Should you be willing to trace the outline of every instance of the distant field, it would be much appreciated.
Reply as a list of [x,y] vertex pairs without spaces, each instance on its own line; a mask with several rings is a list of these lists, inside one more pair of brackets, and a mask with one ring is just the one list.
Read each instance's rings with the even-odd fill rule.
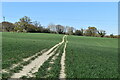
[[[3,47],[2,45],[3,52],[2,57],[3,61],[2,64],[4,75],[3,73],[3,78],[9,78],[7,77],[16,78],[27,78],[31,77],[40,78],[61,78],[60,75],[64,76],[64,75],[68,78],[117,78],[118,74],[118,70],[117,72],[118,66],[118,39],[108,38],[89,37],[73,36],[67,35],[69,36],[56,34],[35,33],[10,33],[4,32],[3,35]],[[36,55],[36,53],[41,51],[45,49],[47,49],[47,51]],[[10,69],[13,64],[17,64],[19,63],[21,64],[17,65],[11,69]],[[23,59],[30,57],[30,56],[34,56],[25,61]],[[64,63],[64,59],[63,54],[65,54],[65,61]],[[63,73],[65,70],[65,75],[64,73]],[[63,68],[63,71],[62,73],[61,71],[62,71]],[[24,75],[21,74],[24,73]],[[65,65],[65,69],[64,68]]]
[[67,78],[116,78],[118,75],[118,70],[117,72],[118,66],[118,39],[104,38],[88,37],[69,36],[68,35],[68,40],[69,42],[67,46],[66,53],[66,70]]
[[22,59],[33,55],[38,52],[39,52],[44,49],[48,49],[50,48],[62,40],[63,35],[50,34],[38,33],[2,33],[3,35],[3,43],[2,41],[3,45],[2,47],[3,49],[2,56],[3,60],[2,65],[3,70],[5,68],[9,68],[12,64],[17,63],[21,61],[22,61]]

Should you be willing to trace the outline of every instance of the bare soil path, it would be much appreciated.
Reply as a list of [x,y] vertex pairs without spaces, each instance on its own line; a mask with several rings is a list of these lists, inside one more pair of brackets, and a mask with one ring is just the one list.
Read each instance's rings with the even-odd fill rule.
[[[18,73],[14,73],[12,77],[11,75],[11,78],[19,78],[23,76],[28,76],[32,77],[34,75],[30,74],[30,72],[31,70],[33,74],[34,73],[37,72],[39,68],[49,57],[53,55],[56,49],[54,49],[60,46],[60,45],[64,43],[65,40],[64,40],[66,36],[67,35],[63,36],[62,42],[61,42],[57,44],[51,48],[46,52],[45,52],[40,56],[31,62],[31,63],[26,66],[24,66],[22,70]],[[49,55],[48,56],[48,54],[49,54]],[[63,63],[64,63],[64,62],[63,61]],[[32,70],[33,69],[35,70]]]
[[66,77],[65,70],[65,58],[66,54],[65,56],[66,52],[66,47],[68,42],[67,39],[67,35],[66,37],[66,41],[64,46],[63,53],[61,59],[61,67],[60,74],[59,78],[65,78]]

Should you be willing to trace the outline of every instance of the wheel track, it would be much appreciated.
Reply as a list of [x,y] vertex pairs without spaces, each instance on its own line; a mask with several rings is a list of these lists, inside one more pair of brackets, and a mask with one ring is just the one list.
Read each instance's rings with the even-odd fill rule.
[[62,78],[66,78],[65,69],[65,61],[66,51],[66,47],[68,42],[67,39],[67,35],[66,37],[66,41],[64,46],[63,53],[61,59],[61,67],[60,74],[59,78],[61,79]]
[[39,67],[51,56],[54,54],[55,48],[59,47],[60,45],[64,43],[66,35],[64,36],[63,37],[62,42],[61,42],[57,44],[51,48],[46,52],[44,53],[33,61],[29,64],[28,65],[23,67],[22,71],[21,71],[18,73],[14,73],[12,77],[11,75],[11,78],[20,78],[20,77],[29,75],[32,76],[32,75],[28,73],[35,67],[35,69],[33,71],[34,73],[38,71]]

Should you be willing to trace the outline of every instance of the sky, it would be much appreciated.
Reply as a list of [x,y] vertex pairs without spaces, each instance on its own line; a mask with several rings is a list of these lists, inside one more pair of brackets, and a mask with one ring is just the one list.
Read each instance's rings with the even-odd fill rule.
[[119,2],[119,0],[0,0],[3,2]]
[[13,23],[19,21],[19,19],[23,17],[23,16],[27,16],[31,18],[33,22],[34,21],[39,21],[43,26],[47,26],[51,23],[56,24],[60,24],[66,26],[71,26],[76,28],[77,29],[81,29],[81,28],[85,29],[90,26],[98,27],[96,28],[100,30],[102,30],[101,29],[106,31],[108,35],[109,34],[118,34],[118,3],[116,2],[2,2],[2,15],[6,17],[6,21],[13,22]]

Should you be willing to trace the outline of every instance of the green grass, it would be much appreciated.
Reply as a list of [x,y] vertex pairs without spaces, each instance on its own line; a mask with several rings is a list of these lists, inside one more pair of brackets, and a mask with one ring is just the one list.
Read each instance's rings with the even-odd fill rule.
[[[117,78],[118,76],[118,39],[107,38],[89,37],[72,36],[68,36],[68,41],[66,51],[66,56],[65,67],[66,77],[69,78]],[[26,58],[35,54],[36,53],[41,51],[42,50],[47,48],[48,49],[60,42],[61,42],[63,35],[54,34],[36,33],[9,33],[5,32],[2,34],[4,38],[0,37],[3,41],[3,44],[1,45],[3,50],[2,53],[3,60],[2,65],[3,69],[9,69],[11,65],[17,63],[21,62],[23,58]],[[52,57],[47,60],[44,64],[42,68],[40,68],[38,73],[36,73],[36,78],[45,77],[47,76],[45,75],[50,75],[46,77],[48,78],[56,78],[59,76],[60,66],[61,53],[55,62],[54,66],[49,64],[49,62]],[[4,78],[6,75],[9,76],[13,73],[12,72],[17,72],[22,69],[22,66],[17,66],[19,67],[14,67],[16,68],[12,70],[11,69],[11,74],[4,73],[3,76]],[[52,68],[49,72],[46,70],[49,66],[53,67]],[[62,51],[63,49],[63,45],[58,49]],[[30,62],[25,62],[25,63],[21,65],[26,65]],[[36,58],[34,57],[30,60],[34,60]],[[23,76],[24,79],[27,76]]]
[[118,74],[117,70],[118,66],[118,41],[117,39],[105,38],[88,37],[69,36],[68,37],[68,41],[69,41],[67,46],[66,55],[66,62],[65,60],[66,66],[66,70],[67,78],[117,78]]
[[38,33],[10,33],[4,32],[3,34],[2,32],[3,37],[3,41],[2,50],[3,50],[2,54],[3,52],[2,56],[3,60],[2,65],[3,69],[10,68],[11,65],[19,62],[22,61],[23,58],[26,58],[33,55],[38,52],[39,52],[44,49],[48,49],[50,48],[61,41],[63,36],[63,35],[50,34]]
[[[2,69],[2,32],[0,32],[0,71]],[[2,77],[2,73],[0,72],[0,80]]]

